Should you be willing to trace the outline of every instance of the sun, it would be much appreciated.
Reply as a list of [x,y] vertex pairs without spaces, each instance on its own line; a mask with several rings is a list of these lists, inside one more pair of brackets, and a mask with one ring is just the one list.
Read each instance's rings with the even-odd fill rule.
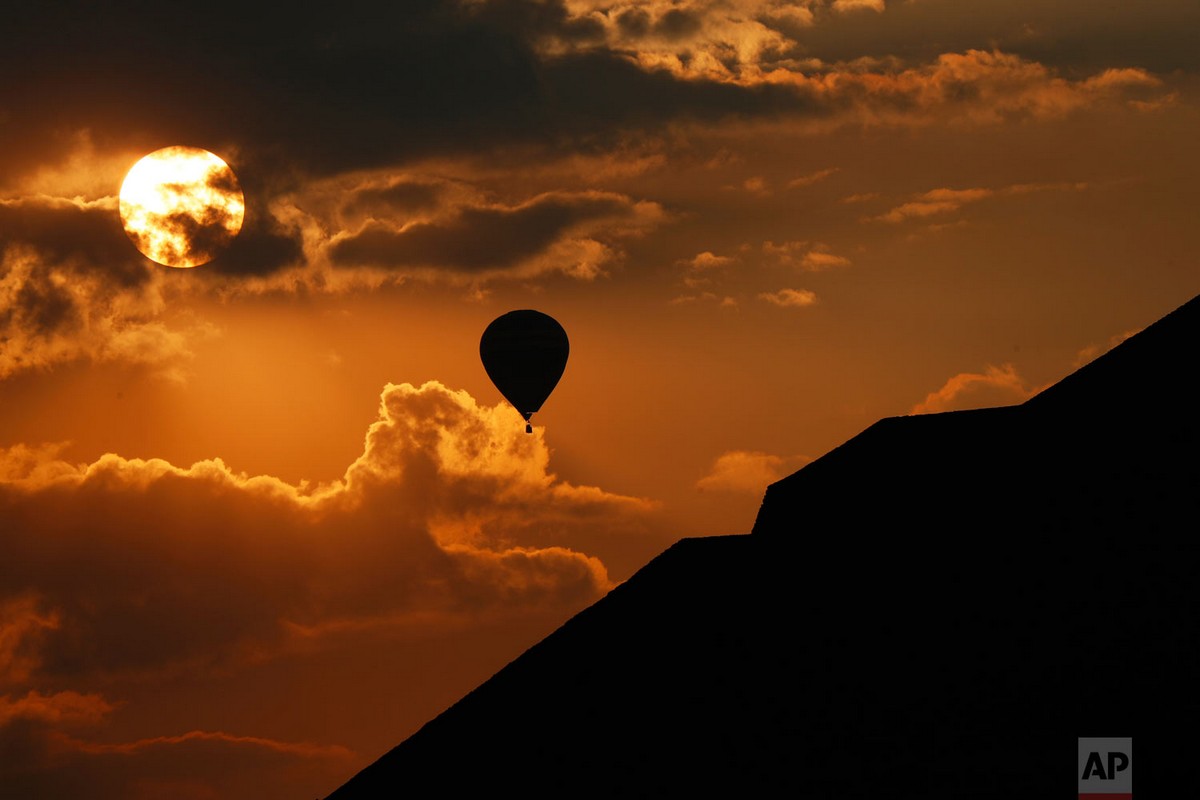
[[204,149],[173,145],[153,152],[140,159],[127,173],[119,192],[119,212],[125,231],[138,250],[149,259],[169,267],[190,268],[210,262],[223,251],[241,230],[245,212],[244,195],[233,171],[221,158]]

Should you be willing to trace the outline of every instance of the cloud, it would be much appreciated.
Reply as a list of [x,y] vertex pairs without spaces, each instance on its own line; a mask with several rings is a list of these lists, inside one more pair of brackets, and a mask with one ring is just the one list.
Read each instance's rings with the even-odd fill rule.
[[436,208],[445,188],[440,183],[400,179],[390,181],[382,186],[367,186],[358,190],[342,206],[343,214],[354,215],[365,213],[375,218],[386,218],[395,213],[408,214],[415,212],[427,211]]
[[[626,44],[636,38],[648,57],[685,46],[720,73],[723,59],[752,63],[787,45],[786,37],[757,19],[752,6],[716,17],[710,7],[660,5],[642,17],[635,2],[615,4],[605,13],[584,9],[572,14],[562,2],[464,2],[398,4],[365,17],[300,11],[280,18],[242,19],[235,32],[224,22],[236,7],[197,18],[172,8],[151,16],[132,9],[81,9],[66,19],[41,8],[7,18],[0,64],[7,78],[0,90],[0,107],[22,123],[0,156],[0,175],[18,175],[62,154],[85,128],[97,145],[149,152],[161,143],[191,141],[223,155],[237,153],[239,178],[266,176],[267,202],[284,183],[466,154],[480,155],[528,145],[563,154],[617,143],[637,118],[658,125],[687,115],[718,119],[743,101],[724,89],[664,81],[632,63]],[[39,59],[17,58],[18,42],[40,41]],[[91,64],[90,81],[79,81],[76,64]],[[139,53],[139,59],[113,58],[111,53]],[[771,4],[772,13],[786,11],[788,4]],[[188,87],[187,102],[179,102],[180,87]],[[150,76],[144,64],[157,64]]]
[[811,185],[826,179],[839,171],[839,168],[828,168],[804,175],[791,180],[787,184],[787,188],[792,189]]
[[809,271],[818,271],[834,267],[847,266],[852,262],[847,258],[830,253],[825,251],[811,250],[804,255],[802,262],[803,268]]
[[722,295],[712,292],[703,292],[698,294],[680,295],[669,300],[669,304],[679,306],[705,304],[715,304],[719,309],[736,310],[741,306],[734,296]]
[[275,796],[266,787],[296,794],[301,787],[293,784],[330,785],[350,769],[357,755],[346,747],[199,730],[127,741],[94,741],[91,736],[119,706],[97,693],[82,693],[70,690],[46,694],[32,689],[23,696],[0,695],[0,750],[12,757],[0,761],[0,778],[7,791],[23,798],[87,796],[101,798],[210,797],[214,787],[246,789],[242,784],[259,782],[257,796]]
[[879,193],[873,192],[867,193],[856,193],[842,197],[839,202],[846,204],[854,204],[868,202],[879,197]]
[[1073,368],[1079,368],[1094,360],[1141,331],[1141,328],[1131,330],[1112,336],[1104,344],[1090,344],[1082,349],[1077,353],[1073,363]]
[[83,694],[69,690],[46,695],[32,689],[23,697],[14,699],[7,695],[0,695],[0,728],[16,720],[34,720],[51,723],[96,724],[115,707],[98,694]]
[[832,9],[839,13],[847,13],[864,10],[872,10],[881,13],[885,10],[885,0],[833,0]]
[[938,390],[929,394],[925,399],[910,410],[910,414],[936,413],[947,411],[1010,405],[1022,402],[1035,394],[1037,390],[1027,387],[1013,365],[1005,364],[999,367],[989,365],[983,373],[961,373],[952,377]]
[[971,49],[962,53],[942,53],[931,63],[900,68],[870,59],[834,65],[822,71],[808,72],[777,69],[741,79],[745,82],[789,85],[811,105],[807,116],[795,108],[791,113],[817,121],[824,117],[828,123],[907,126],[937,124],[991,125],[1028,119],[1056,119],[1089,106],[1131,99],[1149,100],[1157,89],[1157,78],[1138,68],[1120,79],[1099,79],[1099,75],[1074,81],[1060,76],[1046,66],[1006,52]]
[[[139,364],[171,379],[183,380],[194,342],[217,334],[216,328],[165,315],[180,299],[208,295],[224,299],[259,292],[339,292],[366,289],[412,277],[458,284],[505,278],[522,280],[556,272],[591,281],[622,260],[624,244],[657,226],[669,216],[658,204],[604,191],[548,192],[511,204],[486,200],[484,193],[466,182],[415,178],[385,181],[372,173],[365,178],[332,180],[279,195],[269,204],[248,181],[245,226],[227,250],[211,262],[182,276],[143,258],[122,231],[114,195],[90,199],[33,194],[0,200],[0,370],[0,379],[22,372],[82,361]],[[67,185],[61,176],[49,173],[28,179],[28,184]]]
[[753,176],[743,181],[741,188],[751,194],[762,196],[766,196],[770,195],[771,191],[767,183],[766,179],[761,176]]
[[285,223],[259,203],[252,205],[248,204],[242,229],[227,249],[200,270],[200,276],[204,278],[255,278],[271,275],[291,267],[302,266],[305,261],[301,231],[297,225]]
[[0,200],[0,343],[0,379],[25,370],[51,367],[76,360],[115,361],[146,365],[175,376],[179,363],[190,356],[189,342],[197,337],[211,335],[211,328],[202,326],[173,331],[156,318],[165,307],[163,277],[138,254],[121,230],[114,197],[91,200],[35,196]]
[[[353,631],[406,635],[508,615],[574,611],[595,600],[613,585],[604,563],[579,545],[652,530],[654,503],[560,480],[550,469],[550,452],[539,429],[527,436],[520,416],[505,404],[481,407],[469,394],[432,383],[388,385],[381,394],[378,419],[367,430],[363,451],[339,481],[314,485],[239,473],[216,458],[181,467],[160,459],[133,459],[110,453],[83,465],[62,461],[53,447],[15,446],[0,453],[0,695],[0,734],[13,747],[46,748],[28,770],[55,770],[56,759],[134,757],[167,760],[166,750],[239,748],[310,760],[345,750],[284,744],[237,733],[161,732],[127,744],[63,734],[64,729],[101,722],[120,699],[95,694],[95,687],[234,672],[281,657],[332,647]],[[13,777],[0,766],[0,782]]]
[[[388,386],[381,397],[380,419],[369,428],[364,453],[336,484],[295,486],[269,476],[236,474],[217,458],[182,468],[158,459],[140,460],[109,454],[89,464],[71,465],[18,446],[3,455],[5,481],[0,487],[1,540],[7,556],[0,568],[0,594],[9,619],[0,638],[7,662],[36,665],[36,675],[59,677],[184,669],[193,661],[238,661],[248,650],[286,646],[290,623],[312,627],[323,619],[410,612],[476,613],[495,606],[580,604],[610,587],[602,562],[569,548],[572,534],[634,522],[652,506],[647,502],[561,482],[548,470],[549,453],[538,432],[528,437],[508,406],[480,407],[466,394],[432,384]],[[52,550],[37,545],[48,537],[58,543]]]
[[951,213],[965,206],[991,197],[1019,195],[1044,191],[1078,191],[1088,188],[1087,183],[1047,183],[1045,184],[1016,184],[996,189],[984,188],[955,189],[947,188],[937,188],[918,195],[912,200],[895,207],[872,219],[892,223],[898,223],[911,219],[918,219]]
[[38,194],[0,200],[0,245],[6,253],[22,246],[34,249],[47,264],[73,270],[77,273],[93,269],[103,270],[110,281],[122,286],[139,286],[150,278],[145,263],[122,232],[117,209],[117,198],[111,195],[93,199],[58,197]]
[[727,267],[737,262],[734,257],[717,255],[709,251],[704,251],[688,259],[686,259],[676,262],[687,267],[694,272],[702,272],[714,269]]
[[239,747],[261,748],[277,753],[308,758],[348,758],[354,754],[346,748],[335,745],[319,745],[302,742],[289,742],[260,737],[235,735],[223,732],[212,732],[195,730],[180,735],[155,737],[122,743],[94,743],[67,739],[68,744],[82,753],[94,755],[132,755],[151,748],[198,743],[215,743]]
[[[246,224],[229,249],[193,277],[185,291],[229,296],[258,291],[345,291],[422,277],[476,287],[482,281],[567,274],[586,281],[607,274],[625,257],[625,242],[667,219],[663,207],[620,194],[561,189],[500,197],[444,176],[450,159],[550,164],[585,159],[600,164],[636,141],[755,119],[816,130],[847,125],[995,124],[1017,119],[1055,117],[1101,102],[1158,103],[1162,81],[1143,69],[1119,66],[1065,73],[1001,50],[941,53],[926,63],[896,58],[821,62],[804,55],[814,23],[851,24],[818,3],[700,2],[663,3],[481,2],[390,9],[372,23],[300,13],[273,22],[269,33],[255,20],[231,33],[212,20],[85,10],[64,22],[36,65],[4,49],[0,107],[22,123],[0,158],[5,189],[21,193],[0,207],[3,255],[0,376],[77,360],[129,360],[180,378],[193,340],[211,331],[175,328],[158,318],[164,300],[161,274],[139,258],[115,222],[115,192],[122,163],[169,141],[201,142],[234,165],[247,197]],[[884,216],[892,220],[949,213],[962,201],[915,198]],[[5,36],[37,42],[48,19],[38,9],[7,21]],[[151,78],[137,65],[104,54],[122,48],[162,62]],[[86,91],[66,63],[99,64]],[[792,179],[792,189],[824,179],[828,169]],[[657,153],[623,168],[639,170],[664,163]],[[231,44],[213,61],[210,43],[217,34]],[[744,188],[765,193],[768,179],[756,176]],[[205,80],[195,82],[191,63],[206,63]],[[181,85],[195,92],[189,103],[175,103]],[[813,257],[805,268],[833,266],[829,257]]]
[[[792,39],[781,29],[809,27],[813,21],[812,11],[801,3],[765,2],[712,2],[708,0],[673,2],[669,0],[600,2],[574,0],[566,4],[574,18],[593,22],[608,48],[615,52],[630,53],[645,68],[683,69],[694,75],[722,78],[737,74],[744,66],[777,59],[793,47]],[[554,51],[595,46],[595,42],[571,44],[560,40],[555,43]]]
[[[661,205],[616,193],[595,191],[545,192],[523,200],[501,203],[467,181],[410,176],[388,179],[375,172],[324,181],[279,194],[271,203],[248,202],[244,228],[225,253],[183,277],[144,259],[122,232],[114,196],[91,199],[32,195],[0,200],[0,342],[0,377],[82,361],[140,364],[172,379],[183,380],[194,341],[215,335],[216,328],[165,316],[178,300],[206,296],[226,299],[263,292],[355,292],[411,278],[461,285],[504,279],[527,279],[557,273],[588,281],[604,275],[624,257],[625,244],[669,219]],[[41,182],[63,182],[51,176]]]
[[849,258],[832,253],[827,245],[820,243],[812,243],[805,241],[790,241],[777,244],[769,240],[762,243],[762,251],[765,257],[779,266],[805,271],[814,272],[832,268],[849,266],[852,262]]
[[1170,0],[1147,0],[1141,3],[1100,6],[1089,0],[1060,0],[1051,4],[1034,0],[986,0],[966,4],[958,0],[912,0],[887,4],[887,14],[839,13],[826,2],[814,7],[817,26],[802,39],[808,56],[832,63],[864,56],[881,58],[903,54],[908,59],[929,59],[939,52],[960,51],[985,43],[1077,74],[1124,64],[1136,64],[1162,74],[1194,70],[1197,60],[1186,42],[1185,31],[1195,30],[1200,22],[1200,9]]
[[688,272],[681,278],[681,284],[693,293],[676,296],[669,301],[672,305],[704,304],[715,303],[720,309],[737,310],[740,304],[737,298],[731,295],[719,293],[720,285],[724,282],[728,268],[738,263],[738,257],[717,255],[709,251],[704,251],[688,259],[680,259],[676,264],[685,267]]
[[920,195],[917,199],[902,204],[875,218],[882,221],[897,223],[912,218],[922,218],[956,211],[964,205],[996,194],[994,190],[980,188],[960,190],[942,188],[931,190]]
[[[132,140],[163,142],[199,142],[216,152],[240,149],[244,162],[272,172],[285,172],[292,164],[312,173],[327,174],[515,138],[537,136],[536,122],[514,110],[527,106],[534,84],[533,44],[552,20],[533,21],[524,11],[552,10],[555,4],[509,3],[507,18],[490,3],[406,3],[362,15],[303,12],[259,18],[242,17],[234,30],[227,23],[239,11],[233,4],[199,17],[172,8],[151,16],[134,8],[80,9],[67,20],[36,9],[7,19],[4,43],[39,41],[39,59],[13,58],[10,45],[0,63],[8,77],[0,101],[23,125],[13,142],[25,155],[44,156],[58,145],[50,131],[90,127],[97,141]],[[93,80],[78,81],[75,64],[90,64]],[[139,58],[112,58],[112,53],[139,53]],[[180,87],[188,87],[188,102],[179,102]],[[52,20],[58,35],[43,35]],[[556,25],[566,35],[569,22]]]
[[718,456],[707,474],[696,482],[696,487],[702,491],[723,491],[761,493],[768,486],[811,460],[803,455],[786,457],[755,451],[733,450]]
[[[350,774],[357,756],[347,747],[200,730],[121,742],[97,742],[63,731],[46,719],[20,719],[0,728],[0,747],[10,754],[20,753],[20,760],[0,763],[0,776],[8,793],[29,800],[84,796],[101,800],[155,800],[166,796],[186,800],[212,800],[229,796],[290,797],[311,795],[314,786],[333,787]],[[75,726],[87,723],[79,718]]]
[[61,617],[56,613],[43,611],[35,595],[26,592],[0,599],[0,689],[26,682],[40,664],[39,653],[48,633],[60,629]]
[[758,294],[759,298],[771,304],[781,307],[793,307],[797,308],[811,306],[817,302],[816,294],[810,290],[800,289],[783,288],[775,292],[765,292]]
[[[6,19],[0,67],[6,76],[0,100],[14,126],[0,156],[0,174],[17,181],[74,150],[83,131],[98,150],[145,153],[165,143],[187,141],[231,157],[251,201],[268,205],[286,188],[323,177],[405,165],[448,156],[478,158],[521,149],[552,158],[616,148],[632,134],[647,135],[681,124],[724,124],[727,120],[789,118],[874,124],[942,121],[947,117],[984,122],[1064,113],[1111,96],[1151,102],[1155,79],[1131,57],[1096,69],[1063,69],[1068,79],[1029,56],[994,50],[920,51],[900,67],[881,58],[910,48],[886,48],[872,64],[855,61],[868,47],[831,58],[812,54],[836,46],[863,15],[889,25],[895,15],[826,14],[826,4],[740,0],[680,2],[466,0],[452,3],[402,3],[364,17],[303,11],[267,19],[245,19],[232,31],[225,21],[237,8],[198,17],[175,7],[150,16],[131,8],[82,8],[66,18],[40,6]],[[882,0],[838,0],[833,9],[883,8]],[[38,59],[25,56],[21,42],[39,42]],[[962,49],[990,39],[951,37]],[[89,64],[89,81],[78,80],[78,64]],[[814,35],[828,17],[830,36]],[[902,6],[906,13],[922,13],[916,3]],[[113,58],[113,53],[139,53],[139,58]]]
[[[508,273],[526,276],[556,270],[588,280],[601,273],[602,264],[613,257],[612,244],[655,223],[663,216],[660,205],[635,201],[624,195],[596,191],[571,193],[557,192],[540,195],[518,205],[491,204],[462,206],[444,218],[417,222],[398,228],[388,223],[370,222],[360,231],[334,240],[329,249],[330,259],[338,267],[371,267],[425,275],[442,274],[491,278]],[[574,252],[578,258],[563,260],[562,255]]]

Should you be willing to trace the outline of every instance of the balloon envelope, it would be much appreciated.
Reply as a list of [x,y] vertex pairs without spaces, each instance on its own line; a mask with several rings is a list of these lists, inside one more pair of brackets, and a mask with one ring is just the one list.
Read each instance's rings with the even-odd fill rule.
[[488,376],[507,400],[528,420],[533,413],[539,410],[562,376],[569,353],[569,342],[565,331],[559,323],[550,316],[534,310],[515,310],[498,317],[485,329],[480,342],[480,356]]

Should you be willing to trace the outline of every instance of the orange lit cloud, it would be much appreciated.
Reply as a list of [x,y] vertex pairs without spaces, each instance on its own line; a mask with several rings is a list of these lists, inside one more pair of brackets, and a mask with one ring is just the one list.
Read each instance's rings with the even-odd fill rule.
[[769,485],[810,461],[809,457],[799,456],[786,457],[755,451],[734,450],[724,453],[715,460],[708,474],[697,481],[696,486],[703,491],[722,491],[760,493]]
[[917,199],[900,205],[881,215],[877,219],[888,222],[897,223],[910,218],[920,218],[956,211],[964,205],[994,195],[993,191],[986,189],[969,189],[965,190],[935,189],[923,194]]
[[866,10],[871,10],[881,13],[886,9],[885,0],[834,0],[832,7],[833,10],[840,13],[845,13]]
[[[684,66],[684,55],[688,74],[722,79],[734,74],[743,65],[754,64],[766,58],[773,58],[790,47],[791,41],[780,27],[808,27],[814,20],[812,11],[803,3],[691,0],[673,3],[669,0],[601,2],[593,0],[568,0],[566,6],[577,20],[590,22],[612,50],[633,53],[639,65],[648,70],[663,67],[674,70]],[[581,41],[576,45],[565,38],[557,38],[549,50],[555,52],[595,43]]]
[[873,192],[867,193],[856,193],[843,197],[839,202],[846,204],[854,204],[867,202],[878,198],[880,194]]
[[722,309],[735,310],[740,307],[737,298],[727,295],[722,295],[712,292],[703,292],[698,294],[680,295],[670,299],[669,304],[674,305],[686,305],[711,303]]
[[849,266],[852,262],[848,258],[831,253],[828,246],[821,243],[812,243],[805,241],[790,241],[777,244],[771,241],[765,241],[762,245],[762,252],[767,259],[780,266],[806,271],[814,272],[837,267]]
[[848,258],[824,251],[814,249],[806,253],[803,258],[802,263],[803,268],[810,271],[817,271],[835,267],[846,266],[852,263]]
[[17,719],[34,720],[52,723],[72,723],[95,724],[115,707],[97,694],[83,694],[69,690],[46,695],[32,689],[23,697],[13,699],[6,695],[0,695],[0,728]]
[[355,754],[346,747],[197,730],[179,734],[149,737],[130,741],[95,741],[89,737],[118,707],[98,693],[82,693],[70,690],[47,693],[31,690],[23,696],[0,695],[0,749],[7,754],[22,753],[19,759],[0,759],[0,779],[7,795],[24,798],[90,797],[103,798],[212,797],[215,786],[244,792],[256,782],[267,781],[269,786],[296,793],[299,785],[330,784],[351,768]]
[[699,272],[732,265],[736,260],[734,257],[717,255],[709,251],[704,251],[690,258],[680,262],[694,271]]
[[989,365],[983,373],[961,373],[952,377],[938,390],[929,394],[924,400],[913,407],[909,413],[914,414],[931,413],[1008,405],[1022,402],[1035,394],[1036,390],[1028,388],[1011,363],[998,367]]
[[1162,81],[1144,70],[1136,68],[1109,68],[1099,74],[1086,79],[1082,85],[1086,90],[1101,91],[1134,87],[1156,87],[1161,85]]
[[676,296],[668,302],[673,305],[686,305],[702,303],[714,303],[720,308],[730,310],[739,308],[739,302],[734,296],[717,292],[718,285],[724,282],[729,268],[738,263],[738,257],[718,255],[710,251],[704,251],[688,259],[681,259],[675,263],[687,270],[680,282],[693,293]]
[[740,81],[790,86],[826,112],[821,116],[874,125],[923,125],[946,121],[975,124],[993,124],[1032,118],[1059,118],[1071,112],[1110,100],[1148,99],[1143,95],[1158,90],[1159,80],[1142,69],[1112,70],[1076,81],[1059,76],[1047,66],[1001,51],[969,50],[962,53],[943,53],[931,64],[884,70],[877,61],[867,60],[810,74],[777,68],[767,72],[743,76]]
[[819,182],[837,173],[840,169],[835,167],[823,169],[791,180],[787,183],[787,188],[792,189],[808,186]]
[[345,747],[197,730],[174,735],[150,737],[127,742],[94,742],[49,726],[44,720],[24,720],[6,727],[0,725],[0,746],[20,747],[21,763],[0,763],[0,776],[13,796],[33,800],[45,798],[86,797],[102,800],[154,800],[165,797],[187,800],[209,800],[230,796],[284,797],[310,794],[313,786],[335,786],[352,768],[356,754]]
[[1018,195],[1042,191],[1078,191],[1088,188],[1086,183],[1058,183],[1056,184],[1017,184],[997,189],[981,188],[958,189],[942,188],[935,189],[922,193],[912,200],[895,207],[874,219],[892,223],[897,223],[912,219],[917,219],[954,212],[967,205],[990,197]]
[[[293,624],[313,629],[323,620],[427,612],[467,614],[531,604],[579,605],[606,591],[611,586],[601,561],[571,548],[573,536],[632,525],[653,506],[645,501],[564,483],[549,472],[549,452],[539,432],[528,436],[508,406],[482,407],[468,395],[437,384],[388,386],[381,397],[380,418],[369,430],[363,455],[334,484],[294,486],[271,476],[236,473],[217,458],[181,468],[159,459],[128,459],[110,453],[89,464],[72,465],[20,446],[4,453],[0,499],[3,547],[8,555],[0,571],[0,595],[6,611],[0,655],[34,677],[186,669],[196,659],[236,662],[246,652],[262,653],[286,643]],[[50,550],[36,545],[47,539],[58,543]]]
[[154,737],[125,743],[105,744],[86,742],[75,740],[65,740],[79,752],[95,755],[131,755],[150,748],[197,743],[210,743],[266,749],[278,753],[309,758],[346,758],[353,755],[347,748],[335,745],[321,745],[299,742],[286,742],[260,737],[234,735],[222,732],[190,731],[181,735]]
[[1136,334],[1140,332],[1140,328],[1127,331],[1110,337],[1108,341],[1102,344],[1091,344],[1083,348],[1077,353],[1072,366],[1078,368],[1084,366]]
[[613,585],[603,561],[582,551],[580,544],[651,528],[654,503],[562,481],[550,470],[550,453],[539,429],[527,436],[519,415],[505,404],[481,407],[469,394],[432,383],[389,385],[382,392],[378,419],[368,429],[362,454],[337,482],[313,485],[236,472],[217,458],[181,467],[160,459],[132,459],[109,453],[83,465],[62,461],[54,449],[16,446],[0,452],[0,671],[7,694],[0,695],[0,737],[44,748],[47,770],[65,749],[79,758],[146,757],[166,749],[233,747],[304,759],[342,759],[349,751],[335,746],[282,743],[240,733],[165,733],[126,743],[102,743],[65,736],[61,728],[96,723],[122,701],[121,695],[99,696],[86,687],[237,670],[292,654],[310,653],[355,635],[421,636],[427,630],[450,630],[494,616],[559,610],[564,615],[595,600]]
[[29,679],[40,663],[39,653],[46,636],[60,627],[61,621],[58,614],[43,611],[33,595],[27,593],[11,596],[0,600],[0,688],[21,684]]
[[[1060,76],[1054,68],[999,49],[943,52],[924,65],[885,53],[842,61],[823,61],[812,56],[812,25],[831,17],[861,17],[861,11],[884,12],[886,0],[835,0],[830,4],[739,0],[732,2],[692,2],[610,3],[576,0],[567,4],[571,21],[589,26],[590,36],[581,36],[569,26],[544,49],[547,55],[594,54],[601,39],[609,52],[630,58],[648,76],[667,74],[699,87],[705,83],[758,87],[790,87],[794,92],[746,98],[750,106],[817,120],[882,124],[927,124],[947,119],[986,124],[1031,117],[1056,117],[1111,97],[1141,103],[1154,102],[1144,94],[1158,90],[1162,81],[1143,69],[1125,66],[1111,67],[1076,81]],[[702,103],[722,103],[721,92],[696,92]],[[645,88],[630,85],[631,99]],[[724,99],[735,106],[732,95]]]
[[774,292],[765,292],[758,294],[759,298],[773,305],[786,308],[800,308],[810,306],[817,302],[817,296],[812,290],[784,288]]

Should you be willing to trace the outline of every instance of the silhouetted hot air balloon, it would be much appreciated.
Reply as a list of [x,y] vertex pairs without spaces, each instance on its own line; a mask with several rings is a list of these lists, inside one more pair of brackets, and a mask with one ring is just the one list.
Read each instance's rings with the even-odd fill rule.
[[503,395],[526,419],[526,432],[532,434],[531,415],[539,410],[562,376],[569,355],[569,342],[565,330],[554,318],[534,310],[514,310],[495,319],[485,330],[480,341],[480,356],[488,376]]

